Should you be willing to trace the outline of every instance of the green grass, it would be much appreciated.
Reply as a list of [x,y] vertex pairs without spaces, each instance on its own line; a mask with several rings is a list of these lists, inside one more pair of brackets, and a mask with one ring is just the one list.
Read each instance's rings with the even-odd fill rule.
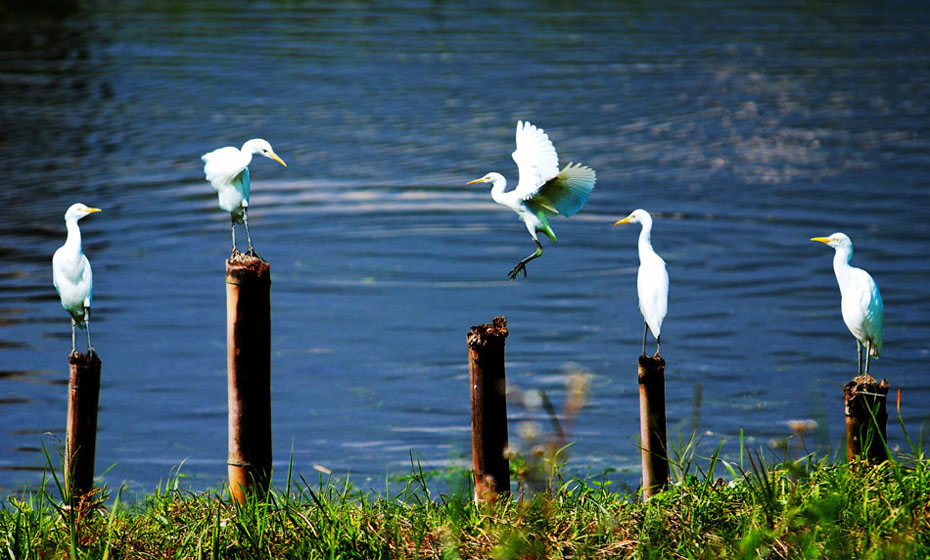
[[[193,558],[441,558],[930,558],[930,463],[921,453],[879,465],[837,463],[809,456],[793,461],[765,459],[760,451],[743,455],[743,464],[725,462],[716,455],[697,459],[685,448],[686,463],[675,461],[679,482],[645,503],[634,494],[612,491],[610,483],[562,479],[559,469],[540,463],[546,471],[546,490],[478,505],[473,504],[466,471],[445,473],[449,493],[433,494],[427,484],[429,476],[415,462],[399,493],[360,492],[345,481],[329,478],[310,481],[289,474],[284,488],[273,489],[265,500],[236,505],[221,490],[199,493],[183,490],[180,474],[131,505],[105,490],[87,503],[66,507],[56,475],[31,494],[8,497],[0,509],[0,558],[102,558],[106,559]],[[729,475],[726,483],[717,474]]]

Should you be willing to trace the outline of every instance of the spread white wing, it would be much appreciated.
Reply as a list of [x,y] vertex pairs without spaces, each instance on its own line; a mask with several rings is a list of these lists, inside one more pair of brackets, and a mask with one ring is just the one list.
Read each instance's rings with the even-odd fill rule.
[[516,148],[512,156],[518,167],[519,173],[519,181],[514,191],[522,200],[531,196],[545,183],[559,174],[557,153],[547,134],[541,129],[528,122],[518,121],[516,129]]

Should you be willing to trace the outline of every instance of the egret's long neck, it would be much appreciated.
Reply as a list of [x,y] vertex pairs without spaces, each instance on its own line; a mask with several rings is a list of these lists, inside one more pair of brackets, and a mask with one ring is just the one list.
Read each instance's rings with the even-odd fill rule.
[[651,236],[652,222],[651,218],[642,219],[642,229],[639,236],[638,243],[638,249],[641,263],[644,257],[648,257],[656,254],[651,243]]
[[257,153],[256,149],[252,146],[254,145],[249,143],[252,141],[248,141],[244,143],[240,151],[246,160],[246,165],[248,165],[253,157],[254,153]]
[[491,196],[494,201],[500,204],[506,204],[503,196],[507,183],[505,178],[499,177],[500,178],[495,178],[492,182]]
[[841,288],[842,288],[844,284],[843,280],[851,274],[853,268],[849,263],[852,256],[852,247],[836,247],[833,263],[834,271]]
[[67,234],[65,245],[72,248],[74,248],[80,253],[82,243],[80,230],[76,219],[70,219],[66,220]]

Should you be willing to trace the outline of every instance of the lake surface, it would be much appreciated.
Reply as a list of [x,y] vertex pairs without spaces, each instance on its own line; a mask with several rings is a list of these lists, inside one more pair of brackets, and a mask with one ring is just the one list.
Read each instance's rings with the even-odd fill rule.
[[[699,389],[703,455],[723,439],[728,458],[738,453],[740,429],[754,448],[789,435],[788,419],[815,419],[820,427],[806,439],[809,449],[837,450],[843,440],[842,386],[855,372],[855,342],[842,321],[830,249],[808,239],[844,230],[855,242],[854,264],[870,270],[885,297],[885,349],[872,371],[902,390],[901,409],[913,437],[930,423],[930,14],[923,3],[775,2],[568,3],[539,1],[487,5],[477,2],[331,3],[176,3],[122,2],[55,14],[0,14],[0,382],[0,492],[37,485],[45,462],[42,445],[61,446],[66,409],[69,324],[51,284],[50,256],[65,240],[64,211],[77,200],[104,210],[80,222],[94,274],[93,341],[103,361],[97,466],[108,484],[147,492],[179,465],[192,489],[215,488],[226,476],[226,412],[224,260],[229,254],[229,220],[202,174],[201,153],[263,136],[289,166],[254,160],[250,219],[255,247],[272,265],[274,450],[278,481],[289,463],[309,477],[317,464],[364,487],[384,488],[385,477],[407,474],[412,449],[428,470],[470,463],[466,332],[500,314],[509,319],[507,379],[522,390],[543,390],[560,408],[572,370],[590,374],[589,399],[571,434],[569,472],[635,484],[639,475],[636,364],[642,332],[635,287],[637,226],[611,227],[638,206],[655,213],[653,244],[668,263],[672,293],[661,346],[667,365],[668,415],[672,440],[691,433]],[[564,163],[577,160],[597,169],[597,187],[579,215],[552,221],[560,240],[529,266],[529,278],[509,283],[505,273],[534,246],[515,214],[492,203],[486,186],[464,184],[494,169],[517,182],[511,154],[516,120],[527,119],[547,130]],[[511,401],[511,441],[518,445],[529,421],[548,431],[545,411]],[[908,448],[892,408],[888,434],[892,447]]]

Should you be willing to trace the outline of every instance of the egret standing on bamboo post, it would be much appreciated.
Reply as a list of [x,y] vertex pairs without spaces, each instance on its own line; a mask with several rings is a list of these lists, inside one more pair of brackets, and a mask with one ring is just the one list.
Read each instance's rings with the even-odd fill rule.
[[543,249],[536,232],[543,232],[554,242],[558,241],[548,221],[548,216],[560,215],[570,217],[583,207],[595,185],[596,174],[590,167],[570,163],[559,172],[557,154],[545,131],[527,122],[518,121],[516,128],[516,150],[511,154],[518,167],[519,180],[515,189],[505,193],[506,180],[500,173],[492,172],[467,184],[488,182],[492,184],[491,197],[497,203],[513,210],[525,224],[537,247],[534,253],[518,262],[508,275],[512,281],[522,271],[526,278],[526,263],[542,255]]
[[67,229],[67,236],[65,244],[55,251],[52,259],[53,275],[53,283],[59,295],[62,307],[71,315],[72,335],[72,353],[76,352],[76,337],[75,330],[77,326],[87,331],[87,354],[93,353],[89,323],[92,298],[93,282],[91,266],[82,249],[81,233],[77,221],[92,213],[100,212],[99,208],[91,208],[79,202],[70,206],[64,216]]
[[656,339],[657,344],[655,356],[659,356],[659,348],[661,327],[667,312],[669,281],[665,262],[654,250],[651,243],[651,231],[653,222],[649,213],[642,209],[637,209],[625,218],[618,221],[613,225],[629,223],[640,223],[642,227],[638,242],[638,250],[640,262],[637,278],[637,289],[640,309],[645,321],[643,338],[642,355],[646,356],[646,341],[647,333],[650,329]]
[[[835,249],[833,264],[835,274],[841,293],[841,306],[844,322],[857,341],[858,374],[869,374],[869,356],[880,357],[883,341],[883,301],[877,286],[870,274],[864,270],[849,265],[853,252],[853,246],[851,240],[846,234],[838,232],[826,237],[813,237],[810,241],[818,241],[826,244]],[[865,366],[863,370],[863,346],[865,350]]]
[[276,161],[286,167],[286,163],[274,152],[270,144],[262,139],[251,139],[244,143],[241,149],[233,147],[223,147],[203,155],[204,171],[206,177],[218,194],[219,207],[230,213],[232,230],[232,255],[235,256],[238,252],[235,239],[235,224],[243,223],[246,231],[248,248],[247,255],[258,257],[253,248],[249,231],[247,215],[250,193],[250,175],[248,167],[255,153]]

